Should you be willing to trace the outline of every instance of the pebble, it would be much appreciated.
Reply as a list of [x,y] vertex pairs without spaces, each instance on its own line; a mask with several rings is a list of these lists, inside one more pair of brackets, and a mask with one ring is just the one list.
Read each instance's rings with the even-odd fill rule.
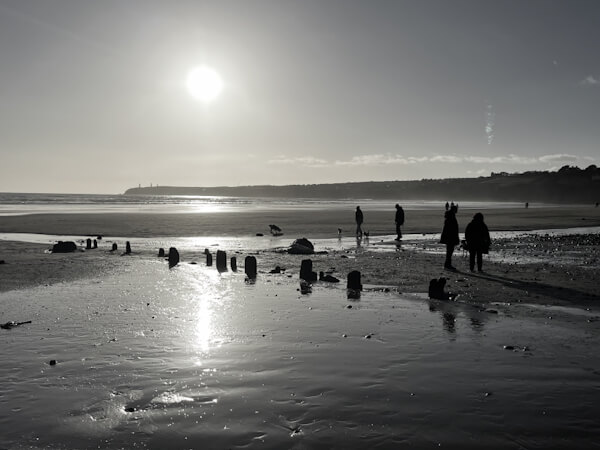
[[49,361],[49,365],[53,366],[57,364],[57,361],[53,359]]
[[515,349],[514,346],[510,345],[505,345],[502,347],[506,350],[513,350]]

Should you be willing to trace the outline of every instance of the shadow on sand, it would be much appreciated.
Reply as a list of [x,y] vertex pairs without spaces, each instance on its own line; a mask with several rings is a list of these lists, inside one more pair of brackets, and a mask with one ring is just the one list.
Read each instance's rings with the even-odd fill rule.
[[510,288],[518,289],[524,291],[529,295],[539,295],[553,298],[562,302],[569,304],[576,302],[596,302],[600,301],[600,296],[588,293],[575,289],[547,284],[534,281],[525,281],[503,276],[495,275],[484,272],[477,273],[465,272],[461,272],[472,277],[494,282]]

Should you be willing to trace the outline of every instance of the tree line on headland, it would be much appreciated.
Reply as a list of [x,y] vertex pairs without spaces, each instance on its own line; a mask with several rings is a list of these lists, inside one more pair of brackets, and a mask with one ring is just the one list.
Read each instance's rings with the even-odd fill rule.
[[600,201],[600,168],[591,165],[584,169],[572,166],[564,166],[556,171],[533,171],[509,174],[505,172],[493,173],[488,177],[468,178],[428,179],[405,181],[357,182],[276,186],[272,185],[199,187],[158,186],[130,188],[123,195],[188,195],[211,196],[252,197],[355,199],[360,198],[406,200],[434,200],[457,199],[464,201],[496,201],[519,202],[570,203],[576,204],[595,203]]

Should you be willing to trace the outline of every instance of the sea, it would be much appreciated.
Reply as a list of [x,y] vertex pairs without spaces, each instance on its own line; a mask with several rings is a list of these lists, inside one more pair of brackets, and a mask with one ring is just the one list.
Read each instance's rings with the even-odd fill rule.
[[[0,193],[0,215],[16,215],[42,213],[79,213],[92,212],[97,213],[124,212],[172,213],[241,211],[254,210],[285,210],[338,209],[352,210],[358,202],[368,202],[370,211],[393,209],[394,200],[382,200],[365,198],[361,199],[268,198],[205,196],[139,196],[84,194]],[[431,210],[443,208],[445,201],[402,201],[402,205],[405,210]],[[504,208],[523,207],[522,203],[510,202],[460,202],[461,206],[468,208]],[[547,204],[532,204],[532,207],[550,206]]]

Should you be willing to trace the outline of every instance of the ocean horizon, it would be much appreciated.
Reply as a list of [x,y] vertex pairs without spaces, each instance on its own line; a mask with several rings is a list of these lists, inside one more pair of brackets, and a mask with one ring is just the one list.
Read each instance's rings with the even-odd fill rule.
[[[186,196],[174,195],[130,196],[119,194],[64,194],[42,193],[0,193],[0,216],[14,215],[71,213],[211,213],[245,211],[310,210],[353,210],[357,204],[367,205],[370,211],[380,211],[393,210],[395,203],[400,203],[405,210],[428,210],[443,209],[446,201],[453,201],[466,209],[481,209],[518,208],[523,207],[523,202],[506,202],[460,201],[460,199],[420,200],[361,198],[338,199],[316,198],[239,197],[217,196]],[[544,203],[531,203],[530,207],[569,206]]]

